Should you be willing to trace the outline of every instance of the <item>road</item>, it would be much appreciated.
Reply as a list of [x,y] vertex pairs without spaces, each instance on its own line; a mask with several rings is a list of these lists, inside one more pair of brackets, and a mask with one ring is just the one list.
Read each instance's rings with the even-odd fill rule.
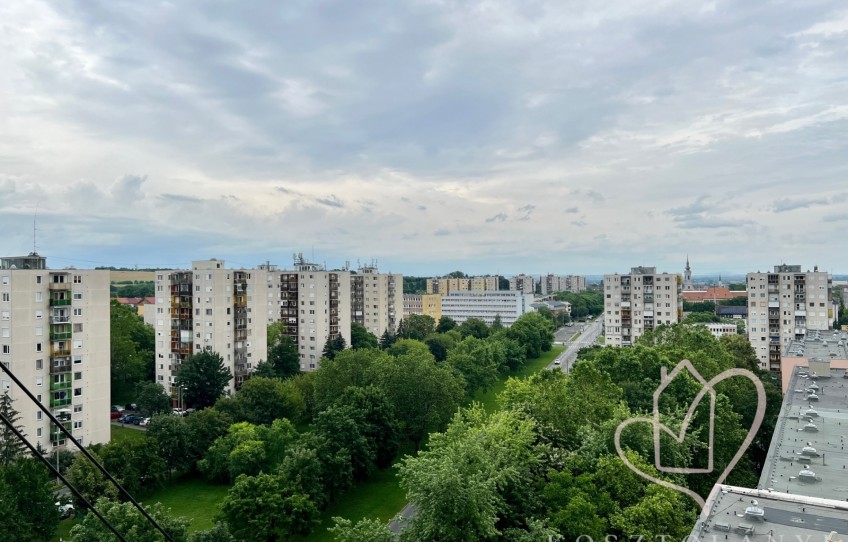
[[571,328],[562,328],[558,330],[555,339],[555,343],[561,343],[562,339],[560,339],[562,329],[571,330],[576,330],[582,332],[576,340],[565,342],[566,348],[548,367],[548,369],[560,368],[564,372],[568,373],[577,356],[578,351],[582,348],[594,345],[597,339],[600,336],[602,320],[597,319],[589,323],[577,324]]

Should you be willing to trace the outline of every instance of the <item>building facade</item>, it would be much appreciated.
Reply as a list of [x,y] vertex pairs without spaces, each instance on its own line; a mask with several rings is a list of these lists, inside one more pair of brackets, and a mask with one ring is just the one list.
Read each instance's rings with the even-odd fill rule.
[[359,267],[358,273],[350,275],[351,285],[351,321],[362,325],[371,333],[378,337],[388,330],[392,333],[396,331],[403,313],[403,276],[399,274],[381,274],[375,265]]
[[748,337],[761,362],[761,368],[780,372],[781,352],[787,348],[791,341],[805,337],[809,331],[830,329],[833,323],[832,288],[832,279],[829,274],[818,270],[802,272],[800,265],[777,265],[771,273],[748,273],[747,278],[748,304]]
[[422,314],[430,316],[438,323],[442,315],[442,298],[441,294],[425,294],[421,295],[409,294],[404,294],[404,319],[413,314]]
[[584,276],[574,275],[559,276],[551,274],[542,277],[540,281],[541,295],[547,295],[562,291],[573,292],[578,293],[586,290],[586,280]]
[[438,294],[445,295],[453,291],[465,291],[476,290],[495,291],[499,290],[499,277],[495,276],[479,276],[477,277],[455,278],[431,278],[426,280],[426,292],[429,294]]
[[516,291],[459,291],[441,297],[441,314],[454,320],[458,325],[470,318],[480,319],[490,325],[494,322],[496,317],[500,315],[501,323],[508,328],[518,318],[524,314],[533,310],[532,306],[535,296]]
[[[27,256],[0,258],[0,362],[10,368],[21,381],[63,424],[84,445],[109,442],[110,436],[110,286],[109,271],[47,269],[45,257],[33,253]],[[10,393],[14,410],[18,410],[24,434],[33,445],[38,444],[47,452],[66,445],[66,439],[12,381],[5,373],[0,372],[0,393]]]
[[[305,261],[302,254],[296,254],[293,270],[269,270],[268,287],[268,322],[282,321],[285,327],[285,333],[298,347],[301,372],[311,372],[319,367],[323,351],[328,339],[344,338],[346,344],[350,346],[352,309],[351,298],[351,273],[346,270],[326,270],[323,266]],[[398,302],[402,302],[402,297],[397,297]],[[369,292],[377,291],[369,287]],[[363,284],[363,301],[365,290]]]
[[643,333],[663,324],[673,324],[682,321],[682,278],[679,274],[657,273],[655,267],[634,267],[628,275],[615,274],[604,276],[604,323],[606,345],[628,346],[633,344]]
[[536,288],[536,282],[534,277],[527,275],[515,275],[509,279],[509,291],[517,291],[526,294],[534,295]]
[[267,320],[264,316],[267,271],[263,269],[227,269],[223,260],[212,259],[194,261],[190,270],[158,271],[155,280],[156,381],[177,401],[179,394],[174,384],[182,363],[191,356],[206,350],[218,353],[233,376],[228,386],[227,393],[237,390],[254,369],[267,356]]

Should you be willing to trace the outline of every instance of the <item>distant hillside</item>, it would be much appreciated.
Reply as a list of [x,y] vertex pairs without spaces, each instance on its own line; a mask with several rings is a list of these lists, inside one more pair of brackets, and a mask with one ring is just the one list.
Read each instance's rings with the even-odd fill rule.
[[131,281],[155,281],[155,271],[118,271],[112,270],[110,273],[110,281],[114,283],[116,282]]

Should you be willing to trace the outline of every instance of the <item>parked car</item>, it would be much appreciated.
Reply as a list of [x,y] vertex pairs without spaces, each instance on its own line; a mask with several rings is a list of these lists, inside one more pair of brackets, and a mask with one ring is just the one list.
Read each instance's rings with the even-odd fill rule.
[[122,417],[121,413],[113,410],[110,414],[112,420],[118,419]]
[[114,405],[111,407],[111,411],[114,412],[122,413],[125,409],[122,406],[118,405]]
[[184,411],[184,416],[188,416],[196,412],[196,409],[193,408],[189,408]]
[[172,408],[172,412],[174,415],[183,416],[185,414],[183,410],[175,407],[176,408]]
[[131,411],[136,411],[137,409],[137,404],[133,403],[130,403],[125,405],[125,409]]
[[149,424],[150,420],[150,418],[144,418],[137,424],[141,426],[146,426]]
[[68,502],[64,503],[57,501],[55,504],[58,511],[61,519],[65,519],[70,517],[74,511],[74,507],[72,503]]

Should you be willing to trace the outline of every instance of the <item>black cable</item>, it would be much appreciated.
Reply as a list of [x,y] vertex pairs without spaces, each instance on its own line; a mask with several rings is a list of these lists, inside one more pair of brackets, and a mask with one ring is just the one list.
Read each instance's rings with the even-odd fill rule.
[[64,426],[44,405],[40,403],[30,391],[29,391],[4,363],[0,363],[0,368],[8,374],[16,385],[27,395],[30,400],[38,406],[61,431],[106,477],[141,513],[154,527],[161,532],[167,541],[174,542],[172,537],[152,518],[149,514],[118,482],[73,436]]
[[50,461],[41,454],[38,451],[12,423],[0,411],[0,419],[16,436],[19,440],[25,444],[32,454],[43,462],[74,494],[79,499],[118,537],[121,542],[126,542],[126,540],[115,528],[75,487],[52,465]]

